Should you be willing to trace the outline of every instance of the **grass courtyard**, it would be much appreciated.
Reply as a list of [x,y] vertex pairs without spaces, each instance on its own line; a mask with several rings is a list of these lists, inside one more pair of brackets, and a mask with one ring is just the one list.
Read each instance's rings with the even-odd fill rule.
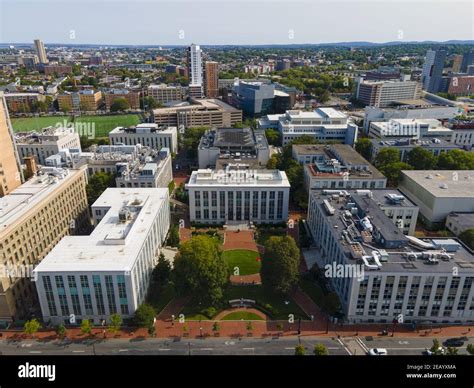
[[103,137],[107,137],[109,132],[117,126],[121,126],[125,127],[135,125],[140,123],[140,116],[135,114],[127,114],[125,115],[86,116],[82,116],[74,118],[70,116],[39,117],[17,118],[12,118],[11,120],[13,128],[15,132],[22,132],[40,130],[46,127],[70,122],[94,125],[95,135],[96,138]]
[[223,321],[238,320],[252,321],[259,320],[263,320],[263,318],[256,314],[252,312],[244,311],[237,311],[229,313],[222,318]]
[[248,275],[255,274],[260,272],[261,264],[260,259],[259,261],[260,254],[254,251],[241,249],[237,249],[235,250],[229,250],[223,252],[223,257],[228,267],[231,274],[235,274],[235,269],[238,268],[239,275]]
[[[288,320],[289,314],[293,314],[295,318],[308,319],[306,315],[293,300],[289,297],[280,296],[272,292],[267,291],[260,285],[250,286],[229,286],[224,293],[224,302],[236,299],[251,299],[256,301],[254,308],[259,310],[266,314],[273,320]],[[211,309],[207,306],[199,306],[192,299],[181,311],[185,316],[185,320],[206,320],[213,319],[219,312],[229,308],[226,304],[219,309]]]

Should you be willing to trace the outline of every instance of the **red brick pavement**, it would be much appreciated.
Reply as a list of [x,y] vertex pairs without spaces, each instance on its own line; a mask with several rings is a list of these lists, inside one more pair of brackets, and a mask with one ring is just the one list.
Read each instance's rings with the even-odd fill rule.
[[254,231],[239,231],[241,232],[233,231],[225,231],[225,238],[223,246],[223,250],[242,249],[246,249],[254,251],[258,251],[257,245],[254,239]]

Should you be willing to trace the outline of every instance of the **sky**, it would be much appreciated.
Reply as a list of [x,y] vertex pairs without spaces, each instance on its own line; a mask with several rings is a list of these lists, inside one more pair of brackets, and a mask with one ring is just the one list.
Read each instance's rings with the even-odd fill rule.
[[30,43],[37,37],[47,43],[91,44],[186,45],[193,43],[204,45],[232,44],[236,45],[325,43],[367,41],[373,42],[404,41],[423,41],[470,40],[474,39],[474,0],[315,0],[106,0],[0,0],[0,43]]

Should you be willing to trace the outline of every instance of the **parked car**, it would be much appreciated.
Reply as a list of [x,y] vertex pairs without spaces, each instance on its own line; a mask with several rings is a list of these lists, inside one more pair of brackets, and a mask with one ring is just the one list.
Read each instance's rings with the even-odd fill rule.
[[383,348],[373,348],[369,350],[367,354],[371,356],[384,356],[388,354],[387,350]]
[[463,338],[448,338],[443,344],[444,346],[448,347],[460,347],[464,345],[465,339]]

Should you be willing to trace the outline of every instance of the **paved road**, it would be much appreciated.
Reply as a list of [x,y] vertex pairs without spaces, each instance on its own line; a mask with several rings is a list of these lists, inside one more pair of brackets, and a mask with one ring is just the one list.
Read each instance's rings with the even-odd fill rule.
[[[57,341],[41,342],[31,340],[18,342],[8,342],[4,340],[0,341],[0,352],[4,355],[110,355],[222,355],[294,355],[295,347],[299,342],[298,338],[285,338],[265,339],[257,338],[227,339],[209,338],[204,340],[196,339],[171,340],[157,339],[136,340],[120,339],[64,344]],[[300,339],[307,349],[307,353],[311,354],[315,344],[322,343],[327,347],[331,355],[343,355],[348,353],[339,341],[328,338],[306,337]]]
[[[433,338],[408,338],[404,339],[400,338],[382,337],[375,337],[372,339],[365,337],[358,338],[362,346],[369,348],[386,348],[389,355],[420,355],[426,348],[430,348],[433,344]],[[464,346],[458,348],[458,354],[467,354],[466,347],[468,343],[474,343],[474,337],[470,337],[468,341],[464,343]],[[441,344],[446,338],[438,338]]]
[[[134,340],[124,339],[94,340],[71,343],[64,343],[57,341],[37,341],[33,340],[15,341],[0,340],[0,354],[7,355],[164,355],[293,355],[295,347],[299,342],[297,337],[290,338],[250,338],[234,339],[218,338],[169,340],[171,339],[152,339]],[[432,339],[416,338],[410,338],[406,339],[386,337],[369,338],[363,337],[328,338],[314,337],[301,337],[301,343],[307,348],[307,354],[311,354],[315,344],[322,343],[328,348],[330,355],[365,355],[369,348],[385,348],[390,355],[421,355],[424,349],[432,347]],[[459,349],[459,354],[466,354],[467,341],[464,346]],[[469,343],[474,343],[474,337],[470,337]]]

